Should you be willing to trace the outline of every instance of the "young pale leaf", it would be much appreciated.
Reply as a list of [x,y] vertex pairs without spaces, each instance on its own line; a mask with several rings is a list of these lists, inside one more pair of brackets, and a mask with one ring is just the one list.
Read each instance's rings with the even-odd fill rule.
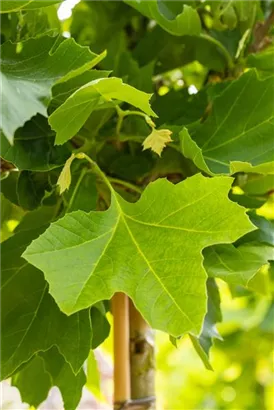
[[172,142],[172,140],[170,136],[173,132],[167,129],[161,129],[159,130],[153,129],[151,133],[144,141],[142,145],[143,145],[143,150],[150,149],[154,152],[161,156],[161,154],[166,145],[170,142]]
[[57,132],[55,144],[62,144],[75,135],[85,123],[88,118],[94,109],[102,107],[104,103],[109,102],[113,99],[126,102],[138,108],[150,116],[157,116],[151,108],[149,102],[151,95],[136,89],[130,85],[126,84],[119,78],[111,77],[113,78],[104,78],[92,81],[82,87],[71,95],[49,118],[50,126]]
[[2,245],[2,287],[1,350],[2,365],[1,372],[2,378],[6,378],[13,374],[21,365],[29,360],[37,351],[44,351],[56,345],[74,371],[78,372],[89,353],[92,335],[91,331],[90,314],[88,310],[83,311],[69,317],[61,313],[53,299],[48,293],[48,287],[41,272],[26,262],[21,255],[29,243],[40,234],[41,230],[34,231],[22,231],[6,241]]
[[112,202],[108,211],[87,213],[80,211],[68,214],[50,226],[48,230],[30,245],[24,254],[24,258],[42,270],[50,286],[50,291],[61,309],[68,314],[81,310],[101,300],[110,299],[115,292],[121,291],[129,295],[145,318],[152,327],[163,330],[176,337],[186,332],[199,334],[206,308],[206,295],[205,288],[206,276],[202,263],[202,250],[207,246],[219,243],[231,243],[244,234],[254,229],[242,208],[229,200],[227,196],[232,180],[227,177],[206,178],[199,174],[175,185],[164,179],[160,179],[149,185],[138,202],[132,204],[125,201],[112,190]]
[[213,339],[222,339],[216,327],[217,323],[222,321],[222,316],[220,306],[220,296],[218,288],[214,279],[210,278],[207,281],[207,312],[205,317],[201,334],[198,337],[194,335],[190,334],[190,337],[194,347],[197,352],[202,360],[205,366],[209,370],[213,370],[209,360],[209,352],[211,347],[213,343]]
[[43,36],[44,37],[33,38],[21,43],[20,42],[21,52],[17,47],[17,45],[10,42],[4,43],[1,47],[1,77],[3,98],[1,122],[1,127],[5,136],[12,144],[14,133],[18,127],[23,126],[25,122],[38,113],[47,116],[47,112],[46,107],[51,96],[51,88],[54,83],[61,79],[67,80],[91,68],[98,61],[98,56],[90,51],[88,47],[83,47],[79,45],[72,39],[66,39],[57,47],[59,41],[55,37]]
[[70,168],[72,163],[75,158],[75,154],[72,154],[68,159],[65,164],[59,176],[57,183],[60,189],[60,194],[61,194],[67,190],[69,189],[71,182],[71,172]]
[[273,143],[274,123],[274,106],[273,102],[274,88],[273,76],[263,80],[259,78],[255,70],[250,70],[234,81],[214,100],[211,113],[205,122],[198,127],[191,138],[184,133],[181,146],[183,154],[188,158],[192,159],[199,168],[208,173],[250,172],[273,172],[274,147]]
[[[187,35],[199,35],[201,30],[201,24],[198,12],[190,6],[184,5],[182,11],[176,15],[169,6],[168,2],[153,0],[148,1],[144,0],[136,1],[138,0],[126,0],[125,2],[129,5],[134,8],[147,17],[151,19],[156,21],[162,28],[171,34],[179,36]],[[173,18],[170,18],[171,14]]]

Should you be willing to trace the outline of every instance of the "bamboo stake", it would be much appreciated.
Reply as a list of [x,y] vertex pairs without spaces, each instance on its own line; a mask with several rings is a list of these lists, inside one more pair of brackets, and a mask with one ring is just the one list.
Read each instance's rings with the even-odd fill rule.
[[112,307],[114,330],[114,410],[122,409],[130,399],[130,370],[129,347],[129,314],[128,297],[122,293],[116,293],[112,299]]

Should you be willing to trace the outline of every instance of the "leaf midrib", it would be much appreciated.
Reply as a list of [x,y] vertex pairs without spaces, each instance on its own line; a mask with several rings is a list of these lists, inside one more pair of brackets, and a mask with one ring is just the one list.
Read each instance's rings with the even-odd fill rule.
[[180,313],[184,316],[193,327],[196,331],[196,326],[189,317],[181,308],[176,301],[172,295],[161,280],[151,265],[149,261],[140,247],[133,234],[126,220],[126,218],[129,216],[125,214],[124,213],[118,200],[115,194],[116,193],[114,193],[117,205],[120,211],[121,217],[122,218],[126,228],[132,241],[138,252],[141,256],[154,276],[157,280],[161,286],[163,290],[169,297],[177,308]]

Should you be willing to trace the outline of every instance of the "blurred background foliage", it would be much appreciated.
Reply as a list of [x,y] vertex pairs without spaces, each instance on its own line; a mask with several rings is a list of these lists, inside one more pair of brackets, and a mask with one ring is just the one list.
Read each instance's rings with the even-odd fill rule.
[[[58,18],[54,6],[42,10],[3,16],[1,35],[14,40],[23,39],[48,31],[61,30],[65,37],[73,36],[81,45],[89,45],[94,52],[109,51],[106,59],[102,61],[101,68],[125,79],[129,83],[149,93],[155,88],[157,96],[153,104],[162,122],[172,119],[172,112],[162,113],[160,97],[165,96],[165,107],[173,91],[183,90],[178,99],[189,98],[203,87],[205,82],[217,84],[227,77],[227,69],[230,65],[231,56],[237,55],[238,67],[241,67],[242,50],[238,45],[246,30],[249,16],[247,3],[243,20],[237,26],[234,11],[228,7],[228,12],[222,20],[214,2],[206,2],[208,6],[202,9],[204,24],[217,43],[211,42],[205,37],[184,37],[184,53],[178,54],[177,39],[145,19],[140,19],[131,8],[121,2],[88,2],[72,0],[63,2],[58,11]],[[213,371],[206,370],[188,337],[178,341],[177,348],[172,345],[167,335],[156,332],[157,352],[157,377],[156,382],[157,410],[274,410],[273,344],[274,340],[274,265],[262,269],[260,280],[255,292],[242,287],[230,286],[218,279],[224,321],[216,326],[223,340],[216,340],[210,354]],[[248,204],[250,208],[256,208],[256,213],[270,220],[274,220],[274,210],[273,177],[250,174],[237,178],[232,194],[237,202]],[[111,399],[112,332],[96,352],[96,361],[92,354],[87,363],[87,388],[97,400],[94,409],[109,408]],[[12,235],[20,221],[29,214],[32,221],[38,217],[32,213],[41,211],[23,211],[13,188],[17,183],[17,171],[2,168],[1,218],[1,242]],[[132,177],[128,169],[128,158],[120,156],[118,168],[111,160],[113,153],[104,151],[103,160],[114,174],[119,169],[120,177],[131,180],[138,179],[140,164],[135,169],[131,156],[130,160]],[[175,174],[178,168],[182,172],[180,161],[173,155],[171,165],[168,157],[171,150],[167,149],[159,167],[158,162],[151,164],[151,155],[142,155],[142,176],[153,167],[156,176],[158,168],[162,170],[165,160],[169,171]],[[45,194],[43,200],[48,212],[53,212],[50,195]],[[254,55],[249,61],[250,66],[261,67],[262,61]],[[263,1],[261,7],[261,14],[271,6],[271,2]],[[5,401],[4,393],[3,409],[14,408],[12,402]],[[127,131],[135,127],[134,119],[124,125]],[[203,113],[205,104],[203,90],[199,95]],[[140,39],[144,36],[146,43],[145,53]],[[153,83],[142,80],[153,77]],[[102,362],[107,368],[106,374],[102,369]],[[130,15],[132,25],[126,25]],[[201,115],[194,113],[193,121]],[[150,24],[150,30],[146,32],[146,24]],[[27,204],[26,209],[32,209],[32,204]],[[263,76],[268,73],[264,65]],[[130,148],[135,151],[134,140]],[[199,107],[196,97],[195,103],[198,111]],[[126,31],[130,31],[130,36],[126,36]],[[113,318],[108,314],[110,323]],[[208,45],[204,49],[202,43]]]

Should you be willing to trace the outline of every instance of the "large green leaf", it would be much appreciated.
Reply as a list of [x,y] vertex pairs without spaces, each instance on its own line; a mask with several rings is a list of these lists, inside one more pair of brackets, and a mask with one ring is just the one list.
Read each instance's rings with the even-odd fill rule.
[[42,230],[30,231],[23,230],[2,244],[2,305],[1,334],[2,338],[1,347],[2,366],[1,373],[2,378],[6,378],[15,372],[21,364],[27,362],[37,351],[44,351],[56,345],[76,373],[79,369],[90,352],[91,341],[91,334],[90,314],[88,310],[83,311],[69,317],[60,312],[56,304],[48,292],[48,287],[41,272],[26,262],[21,255],[29,243],[40,234]]
[[105,103],[112,101],[112,99],[120,100],[128,103],[140,109],[150,116],[157,116],[151,108],[149,102],[151,95],[138,90],[131,86],[123,83],[121,79],[113,77],[114,78],[106,78],[95,80],[83,86],[71,95],[49,118],[49,122],[52,128],[57,132],[55,144],[62,144],[68,140],[76,134],[84,124],[94,109],[99,108]]
[[67,146],[59,147],[53,145],[55,133],[49,127],[47,119],[38,114],[29,121],[26,122],[24,126],[16,131],[13,146],[9,143],[2,133],[1,138],[1,156],[7,161],[11,162],[20,170],[44,171],[53,169],[62,165],[65,163],[70,154]]
[[2,13],[6,13],[18,11],[22,9],[34,9],[42,7],[46,7],[60,2],[63,0],[2,0],[1,3],[0,12]]
[[[178,3],[178,9],[173,11],[171,3],[162,1],[152,0],[148,1],[144,0],[128,0],[130,1],[125,1],[127,4],[134,8],[147,17],[151,19],[156,21],[162,28],[173,35],[182,36],[186,34],[193,35],[198,35],[201,30],[201,24],[198,12],[192,7],[185,4]],[[174,7],[174,1],[173,4]]]
[[88,214],[80,211],[68,214],[63,218],[51,225],[49,229],[29,246],[23,255],[29,262],[42,269],[49,284],[51,293],[62,310],[69,315],[104,299],[109,299],[116,291],[122,291],[130,296],[147,321],[155,328],[163,330],[176,337],[187,331],[199,334],[205,312],[206,296],[205,287],[206,275],[202,265],[202,249],[207,246],[219,243],[230,243],[245,233],[253,229],[242,208],[228,200],[227,195],[231,185],[231,179],[226,177],[206,178],[199,174],[175,185],[163,179],[150,184],[137,203],[130,204],[113,191],[111,207],[106,212],[92,212]]
[[77,90],[86,84],[94,80],[101,78],[109,77],[110,71],[97,70],[93,69],[95,70],[90,70],[85,72],[80,75],[73,78],[65,82],[57,83],[52,89],[52,93],[53,97],[49,107],[49,111],[51,111],[64,103],[70,95],[71,95]]
[[274,173],[274,147],[273,143],[274,123],[274,107],[273,103],[274,85],[273,76],[264,80],[259,79],[255,70],[250,70],[235,81],[231,82],[219,96],[215,98],[211,112],[206,121],[197,128],[191,137],[184,131],[181,137],[181,146],[183,154],[188,158],[192,159],[199,168],[208,173],[250,172],[267,173]]
[[17,387],[19,389],[23,402],[27,402],[31,406],[38,407],[39,404],[47,398],[50,388],[54,386],[57,386],[62,394],[65,410],[72,410],[76,409],[82,395],[82,389],[86,382],[86,378],[83,370],[82,369],[75,375],[66,361],[56,348],[51,348],[51,349],[37,355],[18,372],[12,377],[12,385]]
[[1,122],[1,127],[5,135],[12,144],[14,132],[33,116],[38,113],[47,116],[46,106],[51,96],[51,86],[60,79],[67,80],[89,69],[96,63],[98,59],[96,54],[90,52],[89,48],[80,46],[72,39],[67,39],[61,42],[54,37],[47,36],[43,36],[20,43],[20,47],[16,44],[9,42],[4,43],[1,47],[1,77],[3,98]]
[[1,13],[5,13],[19,10],[24,7],[28,5],[32,0],[20,0],[16,1],[12,0],[3,0],[1,3]]

